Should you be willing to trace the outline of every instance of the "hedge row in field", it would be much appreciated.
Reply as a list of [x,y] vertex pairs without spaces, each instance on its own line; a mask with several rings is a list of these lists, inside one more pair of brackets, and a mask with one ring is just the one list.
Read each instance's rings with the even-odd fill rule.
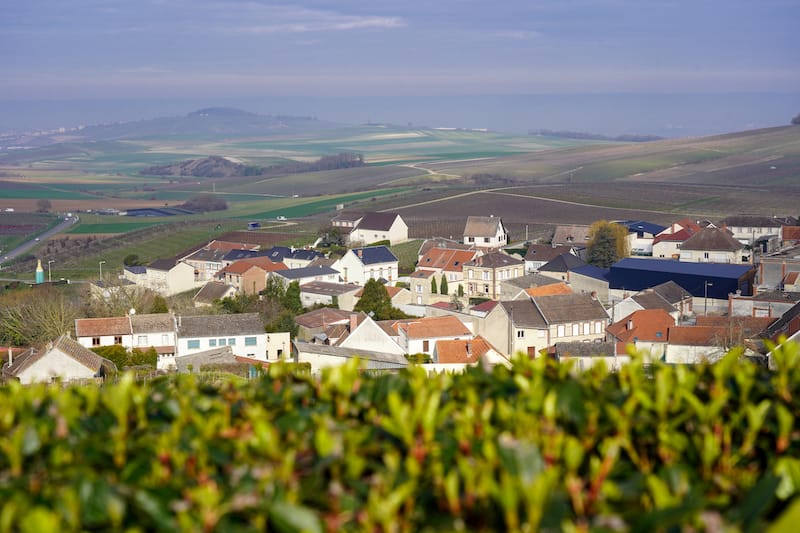
[[321,380],[278,372],[247,383],[239,380],[210,383],[191,375],[138,385],[130,376],[103,387],[23,387],[13,384],[0,389],[0,531],[75,531],[83,529],[217,531],[510,531],[557,530],[648,531],[676,526],[715,530],[726,525],[755,532],[781,517],[787,523],[799,518],[800,507],[792,504],[800,490],[800,438],[795,424],[800,411],[800,352],[793,346],[776,354],[778,370],[771,372],[730,355],[714,366],[644,368],[639,361],[612,375],[599,368],[575,377],[568,366],[545,360],[515,362],[514,368],[429,377],[420,368],[396,375],[371,376],[359,372],[355,364],[331,370]]

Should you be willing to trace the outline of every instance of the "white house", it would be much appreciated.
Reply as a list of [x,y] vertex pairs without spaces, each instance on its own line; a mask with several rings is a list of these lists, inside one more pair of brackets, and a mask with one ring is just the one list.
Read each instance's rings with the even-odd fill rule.
[[113,362],[101,357],[72,339],[67,335],[63,335],[55,341],[40,349],[32,348],[15,357],[11,357],[2,367],[2,373],[5,379],[14,379],[24,384],[59,381],[65,382],[101,379],[117,370]]
[[313,282],[338,283],[340,276],[340,272],[330,267],[320,265],[318,266],[311,266],[300,268],[273,271],[269,273],[269,276],[278,279],[286,286],[295,281],[302,285]]
[[349,250],[337,263],[336,268],[341,273],[344,283],[354,283],[358,285],[364,285],[368,279],[384,279],[392,284],[398,277],[398,259],[387,246],[374,246],[372,247],[356,248]]
[[392,245],[407,241],[408,239],[408,226],[399,214],[393,213],[372,212],[364,214],[349,234],[348,242],[351,244],[357,244],[364,245],[381,241],[388,241]]
[[464,244],[471,245],[484,249],[496,249],[508,245],[508,233],[500,218],[492,215],[488,217],[484,216],[468,216],[463,235],[463,240]]
[[462,322],[457,317],[450,315],[435,317],[426,317],[411,321],[398,323],[399,343],[405,353],[412,354],[422,353],[433,356],[438,340],[458,340],[474,338],[473,332]]
[[295,341],[293,345],[293,360],[297,363],[309,363],[312,375],[319,375],[323,369],[340,366],[355,358],[360,360],[363,368],[368,371],[382,371],[395,372],[408,366],[407,360],[401,355],[379,352],[375,352],[363,349]]
[[125,267],[123,271],[124,278],[137,284],[152,290],[164,296],[171,296],[183,292],[201,287],[206,282],[197,280],[195,274],[195,268],[187,263],[175,261],[174,259],[158,259],[146,267]]
[[120,345],[127,350],[139,349],[145,351],[152,347],[157,351],[157,368],[166,370],[174,366],[174,360],[176,349],[176,342],[174,318],[171,314],[155,314],[129,315],[122,317],[75,319],[75,328],[77,340],[85,348]]
[[[177,357],[223,346],[230,346],[234,355],[267,361],[268,352],[267,335],[264,330],[264,325],[260,317],[257,313],[187,316],[177,316]],[[286,346],[281,355],[290,347]],[[273,348],[276,354],[278,348]]]

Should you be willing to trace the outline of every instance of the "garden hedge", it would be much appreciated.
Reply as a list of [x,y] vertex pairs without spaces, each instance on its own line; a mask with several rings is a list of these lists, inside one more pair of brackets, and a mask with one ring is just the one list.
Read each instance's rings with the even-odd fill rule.
[[800,351],[793,345],[776,353],[774,371],[752,364],[732,353],[715,365],[644,367],[640,359],[612,374],[599,367],[582,374],[547,359],[516,361],[512,369],[472,370],[460,375],[427,375],[419,367],[393,375],[368,376],[352,363],[315,378],[280,371],[254,380],[205,381],[201,376],[177,376],[139,384],[128,374],[112,385],[74,387],[5,385],[0,392],[0,531],[36,532],[96,530],[241,531],[602,531],[703,530],[782,531],[800,521],[800,438],[795,424],[800,412]]

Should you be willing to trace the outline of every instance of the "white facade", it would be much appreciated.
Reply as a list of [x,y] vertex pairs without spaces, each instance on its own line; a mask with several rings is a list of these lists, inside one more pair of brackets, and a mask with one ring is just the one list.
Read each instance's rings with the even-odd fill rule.
[[16,376],[22,384],[41,383],[48,383],[56,379],[66,381],[84,379],[92,379],[96,372],[88,368],[71,357],[63,353],[57,349],[52,349],[46,354]]
[[208,336],[178,337],[176,357],[196,353],[221,346],[230,346],[233,353],[237,356],[245,357],[262,360],[266,360],[267,348],[267,333],[243,335],[235,334]]
[[373,263],[365,265],[354,250],[349,250],[337,263],[334,268],[340,272],[342,278],[345,283],[353,283],[359,285],[363,285],[370,279],[385,279],[392,283],[398,279],[398,260],[377,263]]
[[401,243],[408,240],[408,227],[401,217],[397,216],[391,226],[388,230],[383,230],[364,228],[359,224],[349,235],[349,243],[362,243],[367,244],[382,241],[389,241],[391,245]]
[[126,269],[123,274],[125,278],[137,284],[152,290],[164,296],[170,296],[194,289],[200,288],[204,285],[205,281],[197,281],[195,278],[195,268],[187,263],[179,262],[175,266],[168,270],[163,270],[147,268],[144,274],[135,274]]
[[398,344],[379,326],[370,318],[366,318],[357,326],[350,333],[338,346],[346,348],[361,349],[370,351],[403,355],[407,352]]
[[680,250],[679,255],[681,262],[708,263],[731,263],[740,264],[744,262],[743,251],[712,251],[690,250]]
[[716,346],[683,345],[669,343],[666,349],[666,363],[671,364],[698,364],[706,362],[714,362],[728,353],[724,347]]

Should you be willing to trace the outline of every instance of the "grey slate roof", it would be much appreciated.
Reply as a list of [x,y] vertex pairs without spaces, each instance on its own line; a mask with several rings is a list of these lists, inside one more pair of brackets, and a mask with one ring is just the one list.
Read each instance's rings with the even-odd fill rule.
[[260,334],[264,333],[264,324],[258,313],[246,313],[242,314],[203,315],[195,316],[178,316],[178,336],[183,337],[205,337]]
[[204,303],[211,303],[215,300],[223,298],[233,287],[232,286],[221,282],[213,281],[209,281],[194,295],[194,300]]
[[526,328],[541,329],[547,327],[547,323],[531,299],[527,299],[512,301],[502,301],[500,304],[508,315],[511,316],[513,325],[519,328]]
[[782,224],[781,219],[757,215],[745,215],[744,214],[728,216],[720,221],[720,225],[724,225],[738,227],[779,228]]
[[465,226],[464,233],[464,237],[494,237],[502,226],[502,222],[500,217],[488,216],[468,216]]
[[173,316],[168,313],[162,313],[158,314],[135,314],[130,316],[131,326],[133,334],[142,333],[151,333],[170,332],[174,331],[175,325]]
[[221,262],[225,255],[224,251],[214,248],[203,248],[183,258],[186,260],[214,262]]
[[168,258],[166,259],[158,259],[150,263],[147,267],[148,269],[157,270],[168,271],[175,267],[177,263],[177,260],[173,258]]
[[588,242],[589,232],[589,226],[579,225],[560,225],[555,228],[552,243],[558,245],[575,245],[584,246]]
[[669,302],[660,295],[654,292],[645,291],[632,296],[631,299],[641,306],[644,309],[661,309],[669,313],[675,312],[676,308]]
[[304,278],[308,278],[316,276],[323,276],[340,274],[337,270],[326,266],[319,265],[317,266],[312,266],[300,268],[275,271],[272,274],[280,276],[288,280],[299,280]]
[[608,315],[600,302],[589,294],[583,293],[573,293],[536,297],[532,298],[538,306],[548,324],[554,324],[590,320],[607,319]]
[[570,253],[566,253],[560,255],[539,268],[539,271],[552,272],[567,272],[578,268],[587,266],[587,263],[578,257]]
[[349,319],[352,312],[337,309],[327,308],[320,308],[295,317],[295,322],[299,325],[310,329],[324,327],[329,324]]
[[501,252],[493,252],[478,257],[464,264],[464,266],[469,266],[485,268],[502,268],[508,266],[519,266],[524,264],[524,261]]
[[669,281],[652,287],[652,291],[658,294],[670,304],[675,305],[681,302],[681,301],[692,297],[692,295],[682,287],[673,281]]
[[521,289],[525,289],[543,286],[560,283],[562,282],[553,278],[536,273],[531,273],[519,277],[510,279],[503,282],[505,285]]
[[350,292],[355,292],[363,288],[356,285],[314,281],[300,285],[301,292],[313,294],[332,295],[339,295],[346,294]]
[[223,261],[227,261],[234,262],[243,259],[249,258],[269,256],[270,250],[254,250],[238,249],[234,249],[227,252],[222,258]]
[[615,354],[614,342],[557,342],[554,346],[557,358],[582,357],[613,357]]
[[565,253],[571,253],[572,246],[568,245],[536,244],[531,244],[528,248],[524,259],[527,261],[547,262]]
[[370,212],[365,214],[356,227],[356,229],[383,231],[388,231],[399,216],[397,213]]
[[734,252],[743,249],[744,245],[738,240],[733,237],[729,230],[721,228],[707,227],[685,240],[681,246],[681,250],[700,251],[715,251]]
[[388,247],[384,246],[370,246],[372,247],[355,248],[351,250],[359,259],[364,265],[394,262],[398,261],[397,257],[392,252]]
[[294,350],[303,353],[308,353],[341,357],[346,358],[359,358],[371,362],[382,363],[391,368],[403,368],[408,366],[408,361],[401,355],[373,351],[356,348],[348,348],[344,347],[310,343],[301,341],[293,341]]
[[193,373],[199,372],[204,365],[215,364],[235,364],[237,361],[230,346],[224,346],[204,351],[181,356],[175,358],[175,362],[179,373],[189,373],[189,365],[191,365]]

